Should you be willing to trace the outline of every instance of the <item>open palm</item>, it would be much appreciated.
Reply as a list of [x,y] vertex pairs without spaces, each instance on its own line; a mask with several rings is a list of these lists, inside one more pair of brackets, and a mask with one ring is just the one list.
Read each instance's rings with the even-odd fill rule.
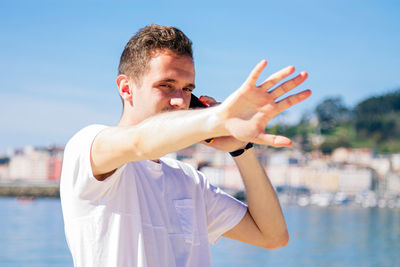
[[254,68],[242,86],[225,100],[219,107],[224,120],[226,121],[225,126],[233,138],[243,142],[253,142],[259,144],[274,146],[291,146],[291,140],[282,136],[272,135],[265,132],[265,128],[269,121],[277,115],[288,108],[308,98],[311,94],[311,90],[305,90],[301,92],[287,97],[281,100],[277,101],[278,98],[299,85],[307,78],[307,73],[303,72],[274,88],[275,85],[293,73],[295,69],[291,66],[285,68],[273,74],[257,87],[256,83],[257,79],[265,67],[267,63],[264,59]]

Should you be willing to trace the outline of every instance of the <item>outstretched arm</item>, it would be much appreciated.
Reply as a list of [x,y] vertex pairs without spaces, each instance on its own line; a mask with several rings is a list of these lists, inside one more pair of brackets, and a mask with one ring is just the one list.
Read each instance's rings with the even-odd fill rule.
[[216,107],[200,110],[175,111],[163,113],[150,118],[134,126],[112,127],[101,132],[93,141],[91,156],[93,174],[101,180],[101,175],[108,173],[128,162],[146,159],[156,159],[165,154],[181,149],[190,145],[212,137],[231,136],[242,142],[248,142],[276,146],[290,145],[290,140],[285,137],[267,134],[264,130],[269,120],[287,108],[307,98],[311,93],[307,90],[277,102],[274,100],[304,81],[306,75],[302,74],[278,87],[270,92],[265,92],[276,83],[293,72],[294,68],[290,67],[280,72],[278,76],[274,75],[259,86],[255,85],[257,79],[266,65],[266,61],[261,61],[251,73],[245,83],[220,105]]
[[221,136],[227,133],[216,107],[205,110],[185,110],[166,112],[149,118],[137,125],[131,126],[119,126],[107,128],[98,134],[93,143],[91,155],[93,174],[97,176],[108,173],[128,162],[137,161],[147,159],[154,160],[168,153],[184,148],[193,144],[214,136]]

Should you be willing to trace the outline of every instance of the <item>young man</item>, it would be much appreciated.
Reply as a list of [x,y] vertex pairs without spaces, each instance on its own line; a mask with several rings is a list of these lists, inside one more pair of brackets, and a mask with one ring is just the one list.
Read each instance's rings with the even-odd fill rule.
[[[301,73],[294,78],[278,86],[276,84],[294,72],[294,68],[290,66],[276,73],[257,86],[256,80],[266,65],[266,61],[262,61],[256,66],[242,86],[232,94],[220,105],[204,109],[188,110],[192,91],[195,87],[195,74],[190,40],[178,29],[165,26],[149,25],[139,31],[127,44],[122,54],[116,83],[123,103],[123,113],[118,126],[91,125],[77,133],[66,145],[61,182],[61,197],[67,241],[76,266],[211,266],[211,262],[208,243],[215,243],[222,236],[270,249],[281,247],[288,243],[288,234],[279,202],[268,178],[253,151],[251,143],[275,146],[291,146],[291,141],[285,137],[267,134],[264,130],[269,120],[284,110],[307,98],[311,92],[307,90],[279,101],[275,100],[300,84],[307,78],[307,73]],[[210,138],[215,138],[209,145],[224,151],[232,152],[246,187],[248,207],[208,183],[203,174],[181,162],[161,157],[166,154]],[[212,98],[202,97],[203,101],[211,104],[215,102]]]

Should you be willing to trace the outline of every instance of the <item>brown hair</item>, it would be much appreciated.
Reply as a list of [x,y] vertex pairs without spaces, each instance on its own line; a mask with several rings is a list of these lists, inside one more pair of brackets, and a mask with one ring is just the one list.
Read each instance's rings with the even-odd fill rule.
[[152,24],[146,26],[138,31],[127,43],[121,56],[118,71],[119,75],[124,74],[132,77],[135,81],[140,82],[142,77],[146,70],[151,57],[155,55],[155,53],[165,50],[171,51],[180,56],[189,56],[193,59],[192,44],[190,39],[180,30],[174,27]]

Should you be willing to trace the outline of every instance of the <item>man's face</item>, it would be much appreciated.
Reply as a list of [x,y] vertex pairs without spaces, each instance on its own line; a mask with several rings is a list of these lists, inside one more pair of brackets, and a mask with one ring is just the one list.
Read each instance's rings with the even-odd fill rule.
[[195,86],[195,72],[192,58],[188,56],[179,56],[169,51],[158,53],[150,59],[148,69],[142,77],[140,85],[135,87],[135,83],[133,83],[133,94],[132,99],[135,112],[134,116],[140,116],[140,121],[161,112],[175,110],[188,109],[190,103],[191,93]]

